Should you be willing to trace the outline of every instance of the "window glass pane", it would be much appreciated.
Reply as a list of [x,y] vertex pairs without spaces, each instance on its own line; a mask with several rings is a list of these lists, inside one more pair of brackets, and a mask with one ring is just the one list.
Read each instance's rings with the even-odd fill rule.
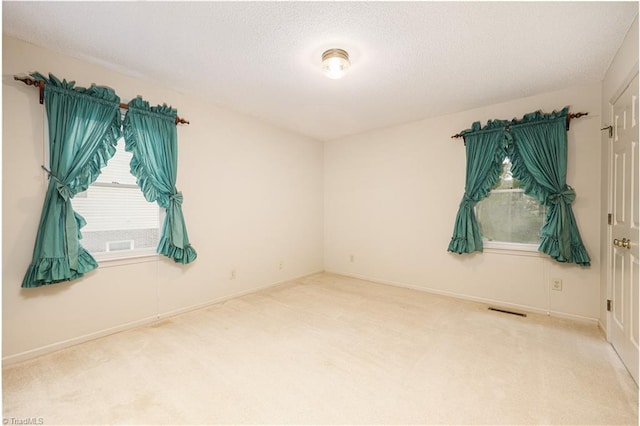
[[123,140],[120,140],[116,154],[108,163],[97,180],[87,191],[77,194],[72,200],[73,209],[84,217],[88,224],[82,230],[82,237],[81,243],[91,254],[97,254],[109,252],[120,252],[124,254],[133,250],[148,249],[156,249],[159,240],[160,216],[160,209],[156,203],[146,202],[141,190],[135,184],[135,178],[129,173],[129,162],[132,155],[124,151]]
[[531,244],[539,244],[541,239],[541,230],[546,212],[546,208],[539,204],[537,200],[524,194],[524,190],[520,186],[520,182],[512,176],[510,159],[505,158],[500,181],[487,197],[476,205],[476,213],[483,238],[490,241]]
[[486,198],[477,204],[476,211],[477,217],[480,224],[482,236],[490,241],[536,244],[540,242],[541,237],[540,233],[546,211],[535,199],[524,194],[523,190],[508,190],[504,192],[493,192]]
[[159,207],[154,203],[147,202],[139,188],[102,187],[93,185],[87,190],[85,197],[74,197],[72,202],[74,209],[85,218],[87,224],[82,230],[83,238],[81,244],[91,253],[96,253],[119,250],[128,250],[150,248],[156,248],[159,237]]
[[124,148],[124,140],[121,138],[118,142],[115,155],[108,161],[108,165],[104,168],[102,170],[96,181],[98,183],[115,183],[136,185],[136,179],[130,172],[130,168],[129,164],[133,154],[130,152],[126,152]]
[[516,179],[512,176],[511,169],[512,165],[508,157],[504,159],[502,167],[502,172],[498,183],[494,190],[499,189],[513,189],[520,188],[520,181]]

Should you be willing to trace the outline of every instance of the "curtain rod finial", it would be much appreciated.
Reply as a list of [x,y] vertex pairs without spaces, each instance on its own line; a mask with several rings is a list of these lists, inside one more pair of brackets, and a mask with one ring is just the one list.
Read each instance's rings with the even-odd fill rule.
[[44,99],[44,81],[34,79],[28,76],[22,76],[14,75],[14,80],[20,81],[29,86],[33,86],[39,88],[40,95],[39,98],[39,103],[43,105]]
[[38,82],[34,79],[28,76],[26,76],[14,75],[14,80],[23,82],[24,84],[29,85],[38,86]]
[[579,118],[583,116],[585,116],[589,114],[588,112],[579,112],[577,113],[573,113],[569,114],[569,118],[571,119],[575,118]]

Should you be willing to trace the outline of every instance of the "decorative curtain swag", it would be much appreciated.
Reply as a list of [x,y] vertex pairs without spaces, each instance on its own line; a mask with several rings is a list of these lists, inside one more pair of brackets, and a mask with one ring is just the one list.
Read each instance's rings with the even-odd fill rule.
[[167,105],[152,107],[140,97],[129,102],[129,109],[124,121],[125,150],[134,153],[131,162],[131,172],[137,179],[137,184],[142,190],[147,201],[154,202],[166,209],[166,215],[158,248],[159,253],[171,258],[176,262],[186,264],[193,262],[198,255],[189,242],[181,205],[183,201],[182,193],[177,191],[175,184],[177,173],[177,133],[174,123],[178,112]]
[[31,74],[36,80],[44,82],[45,104],[49,127],[50,177],[36,239],[32,260],[22,283],[22,287],[29,288],[77,279],[98,266],[94,258],[80,245],[81,229],[87,222],[72,209],[71,199],[74,195],[87,189],[97,178],[101,170],[115,153],[117,140],[122,136],[118,96],[110,88],[93,86],[88,89],[75,87],[75,82],[61,81],[51,74],[48,79],[40,74]]
[[484,198],[498,181],[503,159],[507,156],[511,159],[513,176],[520,180],[526,194],[535,198],[548,209],[541,231],[542,237],[539,251],[547,254],[557,261],[589,266],[590,260],[580,236],[571,204],[575,198],[575,192],[566,182],[567,160],[567,120],[569,107],[547,114],[539,111],[527,114],[520,120],[490,120],[483,128],[479,122],[474,122],[471,128],[460,133],[465,138],[467,162],[465,192],[456,218],[453,235],[448,250],[460,254],[483,250],[482,240],[474,210],[475,204]]
[[[50,178],[44,202],[31,263],[22,282],[22,288],[30,288],[78,279],[98,266],[97,262],[80,244],[81,234],[80,230],[87,222],[73,210],[71,200],[77,193],[85,191],[97,178],[109,160],[115,154],[117,142],[123,135],[120,111],[120,99],[112,89],[93,85],[89,88],[75,87],[75,82],[61,81],[50,73],[48,78],[35,72],[31,76],[43,92],[49,127],[50,170],[43,166]],[[177,111],[167,106],[149,107],[147,102],[139,98],[130,102],[124,125],[126,149],[132,152],[131,170],[148,201],[156,201],[167,213],[158,251],[180,263],[189,263],[196,259],[196,253],[189,243],[181,207],[183,197],[175,188],[177,169],[177,134],[176,129]]]

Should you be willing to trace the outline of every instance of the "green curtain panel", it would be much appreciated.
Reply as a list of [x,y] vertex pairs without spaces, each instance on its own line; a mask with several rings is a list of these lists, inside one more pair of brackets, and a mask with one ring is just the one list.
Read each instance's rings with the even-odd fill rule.
[[45,105],[49,129],[50,177],[36,239],[32,260],[22,283],[22,288],[30,288],[77,279],[98,266],[96,260],[78,243],[81,236],[80,230],[85,224],[85,220],[72,209],[71,199],[74,195],[85,190],[94,182],[109,159],[115,154],[117,141],[122,136],[119,106],[120,100],[112,89],[95,86],[88,88],[75,87],[75,82],[61,81],[51,74],[47,78],[35,72],[31,77],[44,82]]
[[183,196],[176,188],[177,162],[177,134],[175,121],[178,111],[165,105],[152,107],[139,96],[129,103],[129,109],[124,121],[124,133],[126,150],[132,152],[133,156],[130,164],[132,172],[147,201],[154,202],[166,209],[166,216],[157,252],[171,258],[178,263],[187,264],[194,261],[198,255],[189,242],[182,208]]
[[448,251],[460,254],[483,250],[482,238],[474,209],[475,204],[487,196],[490,191],[498,182],[502,168],[502,162],[506,154],[508,141],[503,122],[495,121],[489,123],[485,129],[480,130],[480,122],[473,123],[472,129],[463,132],[465,136],[466,155],[467,159],[466,172],[465,192],[456,217],[453,235],[449,244]]
[[567,158],[567,119],[569,107],[565,107],[559,112],[545,114],[539,111],[525,115],[521,120],[490,120],[483,129],[478,121],[469,129],[462,132],[465,137],[467,162],[465,193],[456,218],[453,237],[447,250],[457,253],[469,253],[482,250],[482,238],[474,212],[474,205],[487,195],[493,186],[498,182],[502,160],[508,155],[512,163],[512,174],[520,181],[527,195],[537,198],[540,203],[548,207],[544,223],[541,230],[542,238],[539,251],[547,254],[556,261],[589,266],[590,260],[580,236],[571,204],[575,198],[575,191],[566,184]]
[[590,260],[581,238],[571,205],[576,196],[574,190],[566,184],[567,160],[567,132],[566,128],[568,108],[549,114],[537,112],[526,115],[509,129],[513,139],[513,144],[510,148],[510,156],[512,163],[512,174],[522,182],[525,193],[534,197],[548,208],[541,234],[542,238],[539,251],[547,254],[557,261],[589,266]]

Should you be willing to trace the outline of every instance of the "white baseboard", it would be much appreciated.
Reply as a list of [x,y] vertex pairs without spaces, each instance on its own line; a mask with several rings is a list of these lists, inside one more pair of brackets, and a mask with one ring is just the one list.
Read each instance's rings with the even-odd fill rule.
[[325,271],[314,272],[305,274],[274,283],[265,285],[247,290],[242,291],[210,300],[206,302],[166,312],[160,313],[158,315],[158,320],[164,319],[207,307],[219,303],[246,295],[254,293],[270,288],[285,284],[289,282],[309,277]]
[[550,316],[560,318],[566,319],[578,322],[586,323],[598,327],[598,319],[596,318],[586,317],[574,314],[556,311],[550,311],[549,314]]
[[130,329],[150,324],[158,320],[157,316],[153,316],[137,320],[116,326],[90,333],[62,341],[57,342],[4,357],[2,359],[3,366],[11,365],[63,349],[72,346]]
[[152,324],[161,320],[188,312],[200,309],[235,298],[248,294],[255,293],[273,287],[320,273],[324,271],[317,271],[274,283],[265,285],[247,290],[213,299],[206,302],[175,310],[169,312],[159,313],[155,315],[105,329],[93,332],[80,336],[57,342],[11,355],[6,356],[2,358],[2,365],[6,366],[29,360],[47,354],[92,340],[135,328]]
[[468,295],[460,293],[450,292],[432,288],[414,285],[401,282],[379,279],[362,275],[327,270],[326,272],[369,281],[377,283],[416,290],[433,294],[435,294],[471,301],[502,308],[556,317],[594,325],[599,324],[597,319],[562,312],[552,311],[542,308],[526,305],[516,304],[499,300]]
[[601,319],[598,319],[598,328],[600,329],[605,340],[609,341],[607,329],[607,327],[602,323]]
[[[11,365],[82,343],[120,332],[154,323],[164,319],[200,309],[232,299],[257,292],[311,276],[326,271],[318,271],[295,277],[224,296],[201,303],[155,315],[69,339],[11,355],[1,358],[4,366]],[[606,331],[602,323],[597,319],[561,312],[550,311],[532,306],[516,304],[503,301],[451,292],[394,281],[379,279],[362,275],[327,270],[326,272],[392,286],[404,288],[466,300],[477,302],[493,306],[551,316],[597,325],[606,335]]]

